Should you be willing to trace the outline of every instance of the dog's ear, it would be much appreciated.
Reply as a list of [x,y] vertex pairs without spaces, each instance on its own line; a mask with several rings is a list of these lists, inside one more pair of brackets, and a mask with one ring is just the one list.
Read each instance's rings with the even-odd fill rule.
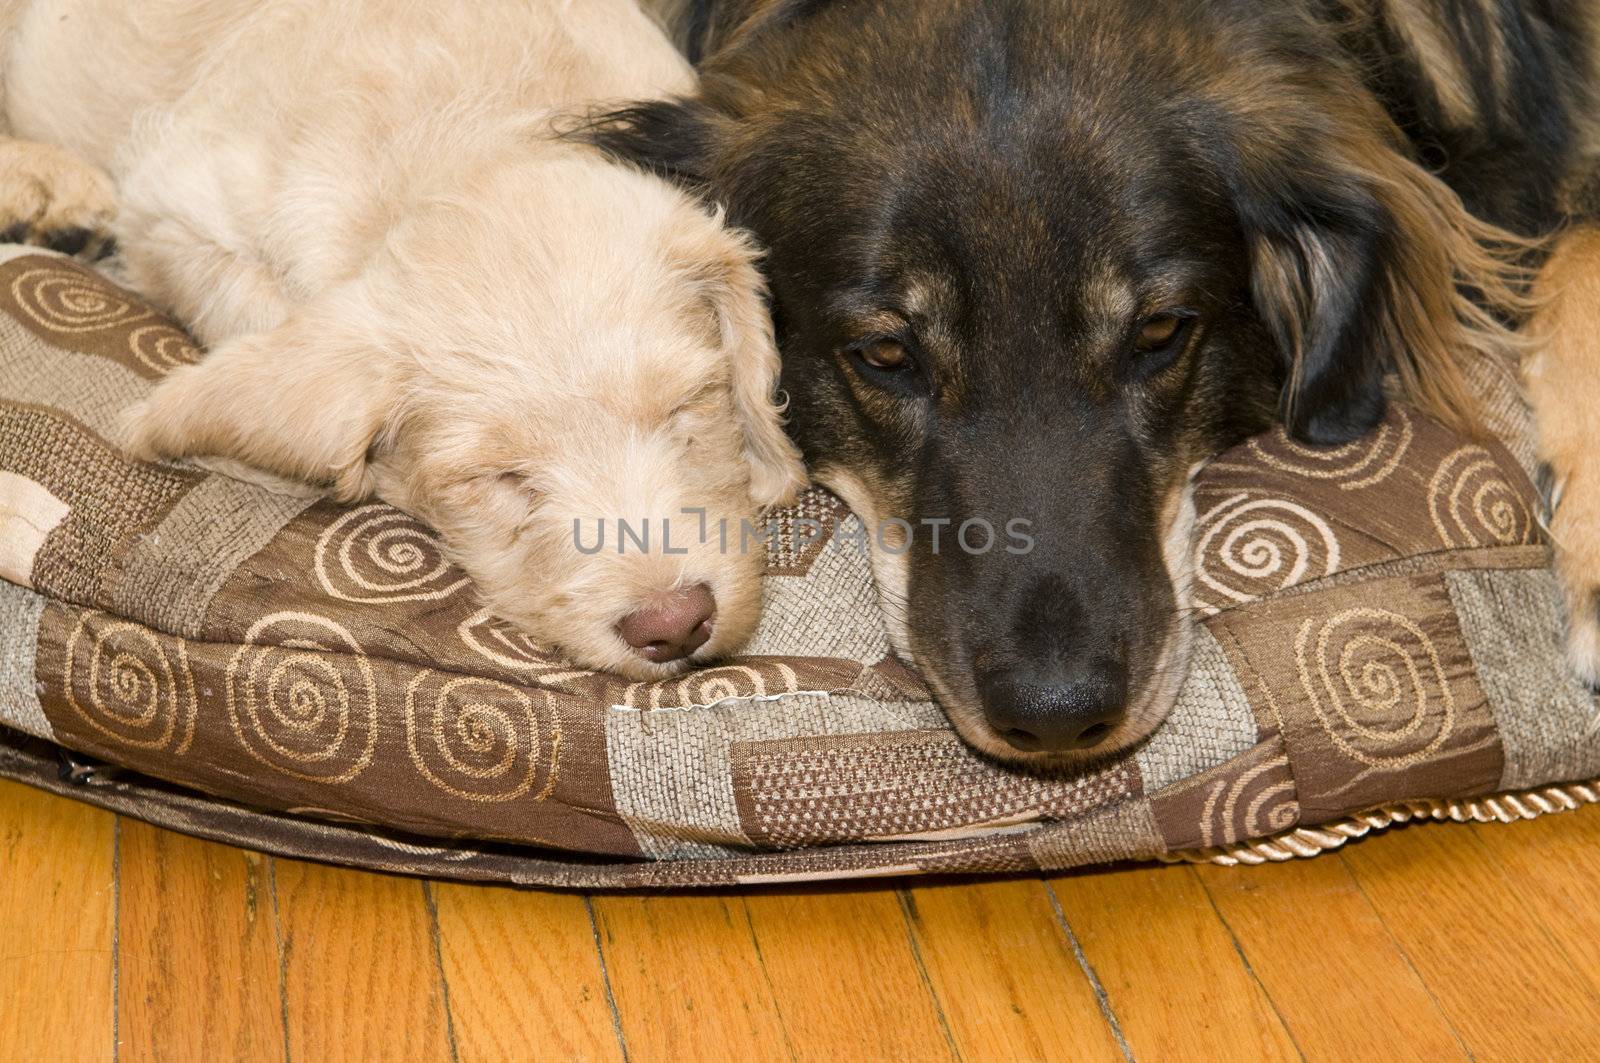
[[784,404],[777,395],[781,365],[763,279],[756,265],[760,254],[748,235],[724,226],[719,211],[713,231],[697,236],[685,254],[696,293],[710,309],[716,341],[727,360],[729,389],[744,438],[744,457],[749,469],[752,499],[762,508],[786,504],[808,483],[798,449],[783,429]]
[[1291,152],[1256,151],[1250,170],[1236,170],[1235,200],[1251,253],[1251,287],[1256,308],[1286,360],[1287,382],[1283,398],[1284,423],[1295,438],[1314,444],[1340,444],[1361,436],[1383,417],[1385,374],[1394,373],[1405,398],[1429,415],[1469,435],[1480,432],[1478,407],[1467,378],[1476,360],[1488,357],[1513,365],[1521,341],[1511,327],[1528,309],[1522,258],[1528,244],[1471,216],[1453,191],[1401,151],[1398,132],[1381,119],[1366,114],[1342,128],[1336,123]]
[[614,158],[659,173],[688,188],[700,191],[710,179],[718,135],[727,120],[705,103],[690,97],[639,102],[627,107],[593,116],[573,134]]
[[1343,443],[1362,435],[1381,421],[1385,406],[1383,380],[1388,354],[1383,348],[1382,308],[1386,220],[1381,206],[1358,187],[1329,186],[1287,189],[1298,195],[1242,196],[1239,210],[1251,256],[1251,288],[1257,310],[1287,363],[1287,381],[1282,402],[1285,425],[1295,438],[1318,444]]
[[368,460],[392,410],[396,389],[388,371],[390,361],[367,338],[350,333],[332,318],[304,310],[274,330],[229,341],[209,352],[199,364],[174,369],[143,403],[129,411],[124,424],[124,442],[137,457],[224,457],[284,478],[321,487],[345,502],[365,497],[373,491]]

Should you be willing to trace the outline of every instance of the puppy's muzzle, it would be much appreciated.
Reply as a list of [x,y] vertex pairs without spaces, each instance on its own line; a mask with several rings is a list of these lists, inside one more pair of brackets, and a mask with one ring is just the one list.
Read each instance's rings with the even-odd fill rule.
[[978,675],[977,687],[986,719],[997,734],[1012,747],[1025,753],[1089,751],[1104,742],[1125,719],[1128,696],[1127,668],[1107,658],[1087,658],[1080,661],[1061,663],[1041,674],[1037,669],[1024,667],[997,670]]
[[657,664],[673,663],[689,657],[710,641],[715,623],[716,601],[709,585],[699,584],[692,587],[672,591],[624,618],[616,627],[619,636],[645,660]]

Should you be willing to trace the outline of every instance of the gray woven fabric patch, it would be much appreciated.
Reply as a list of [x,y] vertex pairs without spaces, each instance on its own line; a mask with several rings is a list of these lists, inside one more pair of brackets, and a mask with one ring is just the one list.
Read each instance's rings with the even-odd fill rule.
[[796,694],[768,700],[741,699],[710,707],[645,711],[612,709],[606,715],[607,750],[615,803],[646,855],[661,859],[707,858],[747,852],[751,840],[743,834],[734,793],[730,746],[733,742],[912,730],[948,726],[944,716],[933,703],[880,703],[854,697]]
[[1553,575],[1545,570],[1450,572],[1445,577],[1480,682],[1498,726],[1506,754],[1501,789],[1525,789],[1549,782],[1588,778],[1600,773],[1600,705],[1572,674],[1563,657],[1561,642],[1564,620]]
[[117,423],[123,412],[146,396],[153,385],[130,371],[103,358],[50,347],[27,331],[14,317],[0,315],[0,391],[10,402],[36,404],[64,412],[108,442],[116,442]]
[[[750,656],[824,657],[875,663],[889,657],[890,649],[873,582],[869,557],[852,547],[831,544],[818,555],[805,576],[776,576],[765,580],[763,618],[757,632],[742,652]],[[860,524],[853,516],[843,526],[847,532]]]
[[1201,773],[1251,749],[1259,740],[1257,724],[1249,700],[1218,641],[1202,626],[1196,632],[1189,672],[1170,717],[1137,755],[1146,793],[1154,793],[1178,781]]
[[41,707],[37,684],[35,654],[40,616],[46,603],[45,599],[26,588],[0,581],[0,722],[35,737],[54,740],[53,731]]
[[136,619],[164,631],[197,638],[211,600],[242,562],[261,550],[289,522],[314,503],[314,499],[273,494],[258,487],[219,475],[211,475],[184,495],[157,527],[143,538],[126,559],[113,594],[113,610],[120,615]]

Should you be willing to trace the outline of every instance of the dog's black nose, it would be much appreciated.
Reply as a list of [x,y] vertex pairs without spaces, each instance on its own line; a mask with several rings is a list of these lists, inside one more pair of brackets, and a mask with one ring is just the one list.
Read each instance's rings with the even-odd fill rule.
[[1006,670],[988,673],[979,680],[979,692],[986,718],[998,734],[1012,746],[1023,752],[1061,752],[1090,750],[1105,740],[1125,716],[1128,683],[1125,668],[1108,661],[1080,665],[1043,683],[1016,671]]

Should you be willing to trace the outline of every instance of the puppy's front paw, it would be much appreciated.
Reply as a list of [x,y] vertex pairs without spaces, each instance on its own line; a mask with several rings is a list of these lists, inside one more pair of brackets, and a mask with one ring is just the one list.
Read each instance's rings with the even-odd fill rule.
[[1544,478],[1551,515],[1549,527],[1555,550],[1555,568],[1563,593],[1568,623],[1567,643],[1568,657],[1578,674],[1592,689],[1600,693],[1600,477],[1587,473],[1566,477],[1551,469]]
[[133,459],[150,462],[192,456],[195,452],[193,416],[197,409],[204,409],[191,393],[191,380],[199,366],[183,366],[170,372],[144,400],[128,408],[119,418],[112,441]]
[[111,441],[129,457],[141,461],[152,462],[163,458],[159,444],[159,434],[152,422],[149,399],[125,410],[117,421]]
[[30,244],[93,260],[109,254],[113,247],[110,230],[117,211],[117,195],[110,177],[97,167],[54,145],[11,140],[0,142],[0,242]]

